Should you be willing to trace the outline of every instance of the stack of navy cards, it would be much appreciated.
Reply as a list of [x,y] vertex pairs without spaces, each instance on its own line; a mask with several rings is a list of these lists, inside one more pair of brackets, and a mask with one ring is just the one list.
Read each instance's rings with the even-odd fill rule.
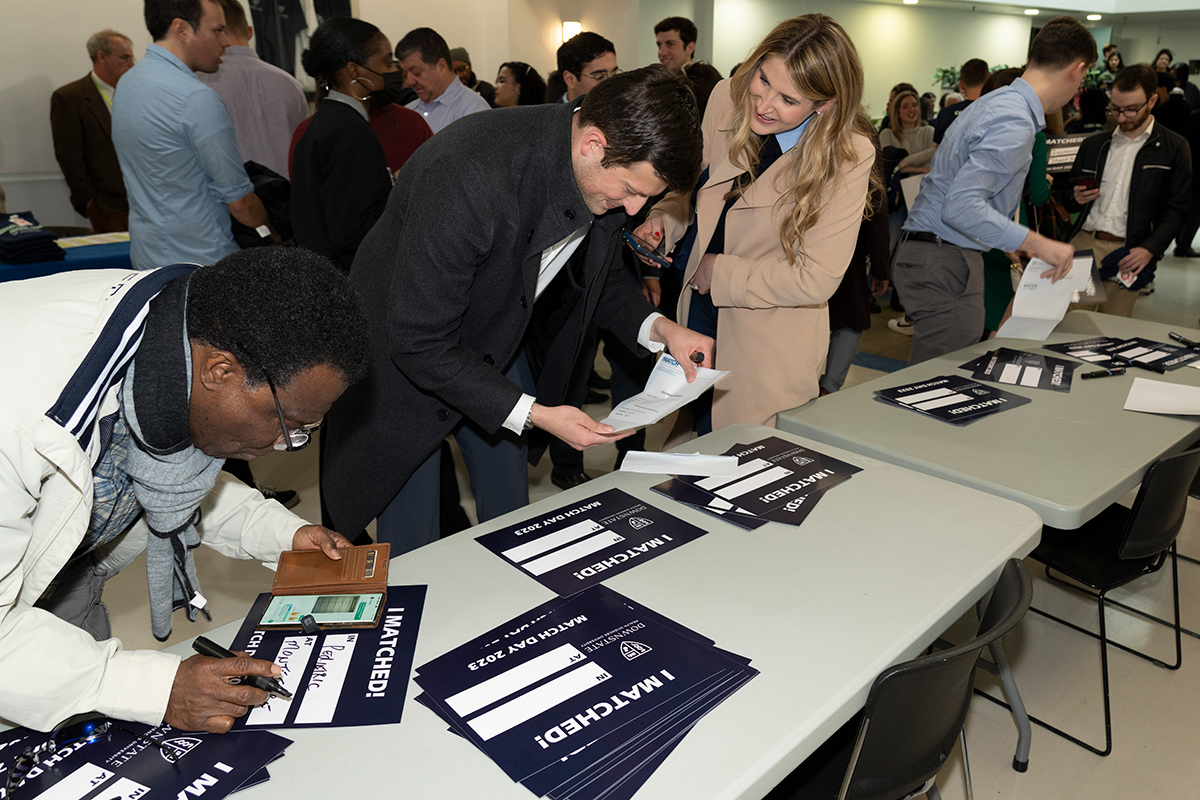
[[1095,338],[1068,343],[1043,345],[1046,349],[1072,356],[1101,368],[1109,369],[1119,366],[1131,366],[1144,368],[1161,373],[1192,364],[1200,359],[1200,350],[1177,345],[1157,342],[1143,338],[1119,339],[1108,337]]
[[520,570],[562,596],[569,596],[702,536],[706,531],[647,504],[618,489],[612,489],[570,506],[479,536],[476,541]]
[[714,642],[600,585],[567,599],[555,598],[420,667],[415,681],[426,691],[416,698],[495,762],[511,778],[537,794],[559,800],[616,800],[631,797],[699,720],[757,674],[747,659],[716,648]]
[[976,381],[956,376],[938,376],[917,383],[876,391],[875,396],[878,401],[913,411],[932,418],[958,425],[966,425],[996,413],[1029,403],[1029,398],[992,387],[984,386]]
[[738,457],[740,467],[732,474],[709,477],[680,476],[653,487],[658,492],[686,505],[748,530],[755,529],[771,521],[800,525],[825,492],[847,480],[861,468],[776,437],[769,437],[751,444],[736,444],[723,454]]
[[[202,796],[216,800],[269,779],[266,765],[281,756],[291,740],[267,731],[227,734],[189,733],[175,730],[168,725],[152,726],[131,722],[114,722],[114,727],[91,743],[70,744],[44,754],[13,793],[16,797],[64,800],[134,800],[148,794],[164,797]],[[25,748],[43,744],[49,735],[21,727],[0,733],[0,785],[8,776],[8,771]],[[145,739],[136,738],[130,731],[158,742],[160,747]],[[163,752],[164,748],[175,758],[172,763]]]
[[335,727],[400,723],[427,587],[422,586],[388,586],[381,623],[370,629],[329,629],[311,636],[299,630],[256,627],[272,595],[260,594],[229,648],[278,664],[283,671],[278,680],[294,696],[289,699],[274,695],[234,723],[234,730],[280,727]]
[[1071,361],[1008,348],[999,348],[959,367],[973,372],[972,379],[1026,387],[1066,392],[1070,391],[1074,369],[1079,365]]

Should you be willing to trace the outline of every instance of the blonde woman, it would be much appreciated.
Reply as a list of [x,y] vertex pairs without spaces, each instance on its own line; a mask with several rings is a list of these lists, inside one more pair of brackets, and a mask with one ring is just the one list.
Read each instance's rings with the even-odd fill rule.
[[[853,254],[873,174],[874,155],[873,130],[861,104],[863,72],[856,49],[844,30],[828,15],[810,14],[782,22],[755,48],[730,80],[720,82],[712,93],[703,122],[705,171],[696,198],[696,241],[684,269],[685,286],[679,301],[679,322],[716,337],[715,367],[734,371],[712,396],[711,416],[697,409],[696,422],[700,433],[740,421],[774,425],[776,414],[817,397],[820,367],[830,341],[827,301],[837,288]],[[644,240],[670,248],[685,235],[693,215],[690,195],[675,193],[657,204],[636,232]]]
[[937,148],[933,141],[934,129],[922,119],[920,99],[915,91],[903,91],[896,96],[889,110],[889,126],[880,133],[880,146],[885,148],[890,146],[907,150],[909,155],[903,158],[896,167],[901,171],[908,173],[928,172],[928,166]]

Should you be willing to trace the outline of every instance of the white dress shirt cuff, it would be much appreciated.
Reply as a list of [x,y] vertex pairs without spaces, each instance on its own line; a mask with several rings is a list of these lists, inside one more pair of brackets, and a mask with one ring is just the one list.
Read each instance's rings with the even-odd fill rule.
[[662,313],[652,312],[644,321],[639,329],[638,338],[638,343],[654,354],[665,350],[665,344],[653,341],[650,338],[651,329],[655,321],[659,318],[665,317]]
[[503,424],[504,427],[520,435],[524,433],[525,429],[525,422],[528,417],[535,400],[533,396],[523,393]]

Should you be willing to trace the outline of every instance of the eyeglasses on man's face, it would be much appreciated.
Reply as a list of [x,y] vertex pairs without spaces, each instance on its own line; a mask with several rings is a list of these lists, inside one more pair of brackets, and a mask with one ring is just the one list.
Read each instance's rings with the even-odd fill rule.
[[1109,105],[1107,109],[1108,113],[1116,118],[1121,116],[1132,117],[1136,116],[1149,102],[1148,100],[1136,106],[1122,107],[1124,108]]
[[571,72],[581,79],[588,78],[598,83],[606,79],[617,75],[620,71],[619,67],[615,67],[611,70],[598,70],[588,73],[579,73]]
[[298,428],[289,428],[285,419],[274,382],[270,376],[263,371],[271,391],[277,411],[282,432],[281,437],[274,443],[274,449],[278,451],[297,451],[307,446],[311,440],[311,436],[321,425],[323,420],[307,425],[303,425]]

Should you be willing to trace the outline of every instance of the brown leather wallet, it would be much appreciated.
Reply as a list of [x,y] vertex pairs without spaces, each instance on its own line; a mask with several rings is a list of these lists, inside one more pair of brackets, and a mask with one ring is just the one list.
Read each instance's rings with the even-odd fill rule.
[[341,560],[329,559],[322,550],[286,551],[281,554],[272,589],[272,595],[294,595],[372,593],[386,593],[390,545],[385,543],[359,547],[340,548]]

